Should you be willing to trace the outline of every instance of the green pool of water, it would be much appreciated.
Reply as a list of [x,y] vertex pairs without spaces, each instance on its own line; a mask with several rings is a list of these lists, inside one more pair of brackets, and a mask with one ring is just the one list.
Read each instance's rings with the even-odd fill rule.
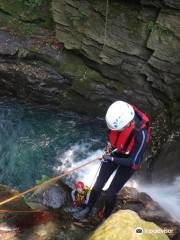
[[103,121],[70,113],[57,112],[14,102],[2,101],[4,102],[0,102],[0,179],[0,183],[15,187],[20,190],[22,190],[35,184],[36,180],[41,179],[41,175],[55,176],[59,170],[66,168],[66,164],[74,162],[78,162],[94,153],[97,150],[103,148],[106,141],[107,131],[104,125]]

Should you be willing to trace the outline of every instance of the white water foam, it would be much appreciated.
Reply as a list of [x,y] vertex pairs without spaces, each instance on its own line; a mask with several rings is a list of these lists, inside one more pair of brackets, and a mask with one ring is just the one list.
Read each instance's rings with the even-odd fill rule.
[[140,191],[146,192],[148,194],[163,207],[166,211],[170,213],[171,215],[176,221],[180,222],[180,176],[174,180],[174,182],[167,184],[169,183],[159,184],[137,184],[137,189]]
[[[76,144],[62,154],[60,154],[57,158],[57,163],[55,167],[54,165],[54,171],[57,173],[63,172],[63,171],[72,169],[76,167],[81,164],[83,164],[92,160],[100,156],[102,156],[104,150],[100,149],[99,149],[95,151],[89,151],[90,145],[86,143],[82,144]],[[81,169],[76,172],[77,173],[78,173],[77,177],[75,180],[75,182],[80,180],[84,182],[86,186],[92,187],[94,184],[97,178],[100,168],[101,162],[97,160],[98,161],[93,163],[89,165],[88,165]],[[87,154],[85,158],[84,158],[79,162],[75,162],[75,161],[77,157],[77,153],[80,154],[85,152],[87,152]],[[113,178],[116,173],[116,170],[111,176],[105,185],[103,189],[104,190],[106,190],[109,186]],[[134,187],[138,186],[135,180],[131,180],[125,185],[129,186]]]
[[[56,166],[54,166],[53,170],[57,173],[58,173],[78,167],[80,165],[90,161],[102,155],[103,150],[89,151],[90,145],[86,143],[83,144],[76,144],[62,154],[57,157],[57,162]],[[78,176],[76,180],[75,178],[75,182],[80,180],[84,182],[87,186],[93,186],[91,185],[95,182],[94,178],[100,165],[100,161],[96,160],[98,161],[93,163],[89,165],[88,165],[74,173],[78,173]],[[84,156],[82,160],[77,162],[76,160],[78,156],[79,155],[84,153],[88,153]]]
[[[82,144],[76,144],[62,154],[57,157],[57,162],[56,166],[54,166],[53,170],[57,173],[63,172],[63,171],[72,169],[80,165],[90,161],[98,157],[102,156],[103,152],[103,150],[99,149],[95,151],[89,151],[90,146],[86,143]],[[80,180],[84,182],[86,186],[92,187],[94,184],[98,175],[101,163],[98,159],[97,161],[91,164],[90,164],[75,172],[78,173],[77,177],[75,180],[75,182]],[[77,157],[77,153],[80,154],[85,152],[87,152],[86,156],[79,162],[75,161]],[[112,180],[115,173],[113,173],[109,180],[106,184],[103,189],[107,189],[109,185]]]

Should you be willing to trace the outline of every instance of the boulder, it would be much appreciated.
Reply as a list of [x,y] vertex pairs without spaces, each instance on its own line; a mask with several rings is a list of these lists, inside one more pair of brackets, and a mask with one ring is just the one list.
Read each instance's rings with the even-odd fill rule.
[[155,224],[154,223],[142,220],[138,215],[138,214],[130,210],[119,210],[119,211],[113,214],[95,231],[89,239],[90,240],[110,240],[108,239],[115,240],[121,240],[129,239],[134,240],[138,238],[138,239],[149,240],[169,240],[168,236],[164,233],[162,229],[160,228]]
[[117,204],[115,210],[115,211],[119,209],[129,209],[138,213],[139,216],[143,219],[147,221],[150,221],[155,223],[162,228],[165,227],[170,230],[172,230],[166,234],[172,239],[179,237],[180,237],[180,223],[179,223],[164,209],[156,202],[146,193],[142,192],[138,192],[137,189],[129,187],[124,187],[117,196]]
[[48,185],[48,186],[40,188],[41,189],[36,190],[28,200],[29,204],[31,203],[31,207],[33,203],[38,203],[43,205],[43,206],[55,209],[58,208],[65,206],[65,203],[67,203],[68,196],[66,192],[58,186],[54,185]]
[[68,206],[72,206],[71,192],[72,190],[69,186],[62,181],[60,180],[59,180],[55,183],[57,184],[52,184],[39,188],[33,192],[33,194],[28,197],[26,201],[27,201],[28,205],[29,205],[33,208],[47,208],[56,209],[63,208]]

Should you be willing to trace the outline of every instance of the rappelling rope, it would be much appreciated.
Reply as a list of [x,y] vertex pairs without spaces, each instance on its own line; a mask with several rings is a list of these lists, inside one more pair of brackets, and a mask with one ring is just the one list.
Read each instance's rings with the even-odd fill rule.
[[36,213],[49,212],[49,210],[38,209],[24,210],[18,210],[4,209],[0,209],[0,214],[5,213]]
[[106,44],[107,38],[107,28],[108,20],[109,6],[109,0],[106,0],[106,13],[105,20],[104,35],[104,40],[102,50],[103,51]]
[[99,173],[102,163],[102,161],[99,165],[99,166],[96,173],[90,186],[90,188],[91,190],[96,180],[97,176]]
[[[34,186],[30,188],[23,192],[17,194],[12,197],[9,198],[0,202],[0,206],[1,206],[7,203],[12,202],[12,201],[21,197],[28,193],[33,191],[41,187],[43,187],[50,184],[50,183],[55,182],[60,179],[82,168],[100,159],[98,156],[97,158],[96,158],[77,167],[66,171],[60,175],[53,177],[50,179],[40,184]],[[2,212],[14,212],[12,211],[14,210],[0,210],[0,214]],[[15,210],[14,211],[15,212],[21,212],[23,211]],[[41,212],[38,210],[34,210],[34,212],[36,211]],[[25,210],[25,212],[28,212],[28,210]]]

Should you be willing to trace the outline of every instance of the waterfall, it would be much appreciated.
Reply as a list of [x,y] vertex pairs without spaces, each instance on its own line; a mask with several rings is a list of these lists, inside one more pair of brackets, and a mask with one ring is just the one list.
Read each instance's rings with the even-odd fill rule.
[[177,176],[174,181],[170,183],[159,183],[149,184],[137,183],[137,189],[140,191],[146,192],[148,194],[156,201],[168,212],[178,221],[180,222],[180,176]]

